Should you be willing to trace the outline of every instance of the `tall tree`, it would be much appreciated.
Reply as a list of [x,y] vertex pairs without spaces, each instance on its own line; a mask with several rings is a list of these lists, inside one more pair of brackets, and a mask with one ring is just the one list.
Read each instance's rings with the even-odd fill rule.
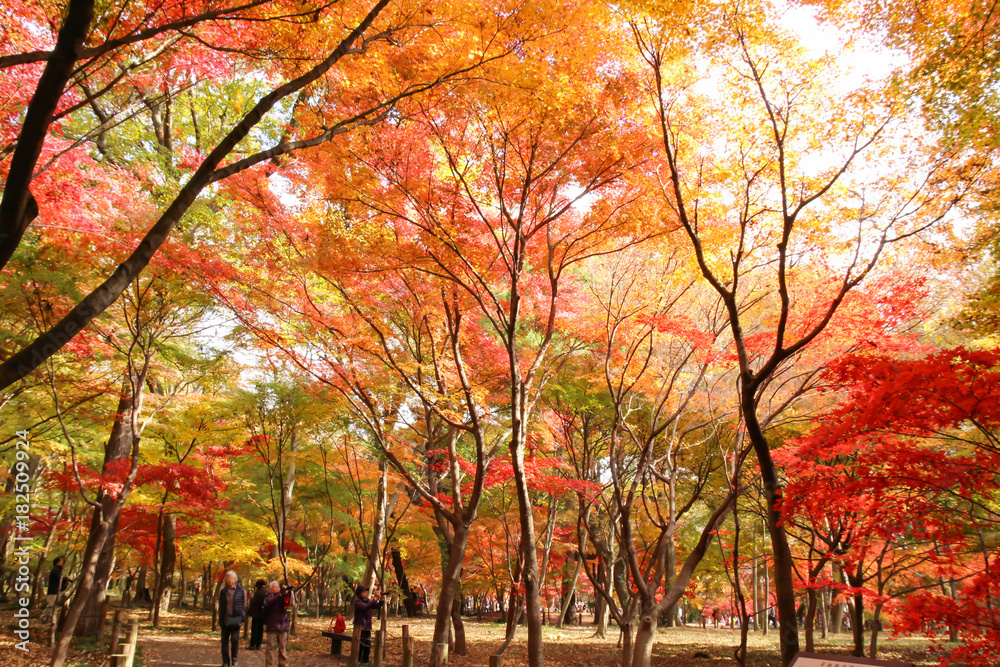
[[[955,186],[945,178],[953,156],[917,142],[906,132],[914,121],[906,97],[898,95],[888,76],[841,95],[823,82],[833,81],[845,71],[834,60],[811,57],[794,37],[770,19],[767,6],[696,16],[711,28],[712,39],[686,36],[681,20],[634,22],[636,44],[651,73],[649,89],[660,134],[666,179],[663,194],[690,244],[704,280],[719,294],[726,308],[737,357],[741,417],[759,465],[767,502],[783,663],[788,664],[799,649],[791,549],[781,515],[781,474],[772,457],[761,413],[767,403],[761,399],[784,364],[819,340],[851,293],[873,273],[886,250],[939,224],[968,190],[966,183]],[[695,84],[706,75],[684,65],[696,52],[740,74],[734,79],[716,75],[723,94],[715,95]],[[902,162],[907,168],[888,172],[859,168],[863,159],[866,165]],[[749,289],[757,292],[760,305],[748,314],[740,306]],[[765,308],[765,331],[755,333],[748,325]],[[801,296],[819,280],[823,288],[806,303]],[[718,137],[727,137],[727,148],[721,148]]]

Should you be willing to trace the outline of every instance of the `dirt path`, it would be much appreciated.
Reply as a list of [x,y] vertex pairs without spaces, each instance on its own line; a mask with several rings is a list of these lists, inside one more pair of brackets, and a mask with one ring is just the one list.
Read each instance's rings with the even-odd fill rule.
[[[151,633],[140,637],[139,643],[144,667],[219,667],[221,663],[221,641],[219,637],[211,637],[201,634],[187,636],[176,633],[157,634]],[[330,667],[341,663],[325,655],[319,655],[312,651],[295,649],[293,640],[293,646],[289,652],[289,664],[298,667]],[[238,661],[239,667],[264,667],[264,651],[251,651],[246,649],[246,640],[241,640]]]

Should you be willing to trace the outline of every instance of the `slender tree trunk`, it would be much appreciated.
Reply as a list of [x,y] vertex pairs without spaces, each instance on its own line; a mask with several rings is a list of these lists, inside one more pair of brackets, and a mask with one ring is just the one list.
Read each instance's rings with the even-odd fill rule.
[[153,601],[153,625],[159,628],[160,614],[168,611],[172,592],[172,583],[176,560],[176,552],[175,535],[176,519],[174,515],[169,514],[164,517],[163,526],[163,532],[162,551],[160,561],[160,570],[156,585],[156,594]]
[[804,623],[806,650],[808,652],[814,652],[814,627],[817,603],[817,593],[815,589],[811,587],[807,589],[807,608]]
[[76,593],[62,624],[62,632],[55,646],[50,665],[54,667],[62,667],[67,655],[74,631],[93,592],[95,585],[95,575],[104,545],[120,513],[121,505],[107,494],[101,497],[101,508],[95,511],[82,561],[82,570],[78,577],[78,583]]
[[561,629],[565,622],[571,601],[574,599],[579,576],[582,566],[584,555],[580,554],[578,557],[571,580],[566,593],[562,600],[557,626]]
[[868,655],[869,659],[873,660],[877,659],[878,645],[878,639],[880,627],[880,618],[882,607],[882,603],[876,603],[873,607],[873,625],[871,633],[869,649]]
[[379,461],[380,474],[377,487],[377,495],[375,516],[373,525],[371,542],[368,553],[367,563],[362,583],[366,588],[371,588],[381,564],[381,556],[386,533],[387,501],[387,466],[384,458]]
[[136,599],[142,602],[146,601],[150,596],[146,582],[147,581],[148,569],[145,567],[140,567],[137,578],[136,589]]
[[749,616],[740,577],[740,549],[741,525],[738,505],[734,505],[733,515],[734,523],[733,550],[733,582],[734,594],[737,602],[735,606],[740,615],[740,643],[734,655],[740,667],[746,667],[747,661],[747,652]]
[[453,535],[449,553],[448,562],[443,572],[440,595],[438,600],[432,644],[430,664],[435,666],[441,645],[449,644],[449,636],[452,625],[452,610],[457,594],[469,532],[469,526],[461,524],[453,527]]
[[799,651],[799,640],[796,611],[792,556],[787,535],[780,514],[781,488],[777,470],[770,453],[770,447],[756,415],[756,386],[744,377],[741,389],[741,407],[748,435],[757,457],[764,489],[767,513],[767,525],[771,539],[774,565],[773,571],[779,627],[780,647],[783,665],[787,667]]
[[[596,636],[603,638],[606,637],[609,612],[609,608],[606,598],[600,593],[598,589],[603,590],[610,595],[610,588],[607,583],[609,579],[604,559],[602,555],[598,552],[595,570],[596,580],[593,582],[595,590],[595,612],[594,623],[597,628],[595,632]],[[586,554],[581,554],[581,558],[586,558]]]
[[179,574],[180,578],[179,585],[179,592],[177,606],[179,608],[183,608],[186,595],[186,589],[187,585],[186,574],[184,564],[183,555],[181,555],[179,561]]
[[413,617],[417,615],[417,608],[414,599],[414,594],[409,584],[399,550],[394,547],[391,551],[391,557],[397,582],[400,588],[407,617]]
[[[100,541],[102,550],[97,558],[92,576],[92,585],[88,587],[88,598],[84,601],[78,619],[73,621],[78,635],[96,636],[100,610],[106,599],[107,583],[114,566],[116,539],[120,509],[112,512],[110,505],[101,500],[102,508],[94,510],[90,529],[107,523],[106,533]],[[129,456],[133,447],[133,416],[141,410],[142,400],[142,389],[146,375],[144,371],[138,372],[129,369],[120,392],[118,408],[109,438],[106,444],[102,473],[107,473],[113,464]],[[109,517],[110,523],[106,522],[104,517]]]
[[542,635],[542,618],[540,605],[539,574],[539,564],[535,547],[536,538],[533,511],[524,464],[525,436],[520,421],[516,419],[517,425],[512,432],[511,449],[515,485],[518,499],[518,511],[521,531],[520,548],[522,555],[521,579],[524,585],[526,608],[526,622],[528,634],[528,667],[543,667],[544,661]]
[[[841,634],[843,631],[843,626],[844,610],[845,606],[843,602],[837,602],[832,610],[832,630],[834,634]],[[830,563],[833,570],[833,576],[837,577],[842,584],[846,584],[846,577],[843,568],[835,563]],[[836,596],[834,592],[831,592],[831,605],[835,604],[833,601]]]
[[[669,590],[675,577],[677,572],[677,563],[676,544],[674,530],[670,529],[666,537],[665,558],[665,574],[664,589]],[[676,627],[676,605],[672,605],[665,611],[666,625],[669,627]],[[674,494],[673,485],[671,482],[671,494]],[[671,523],[675,524],[675,519],[671,519]]]
[[827,603],[828,588],[825,588],[820,591],[820,618],[822,621],[822,631],[821,638],[825,640],[828,639],[829,631],[829,607]]
[[[596,634],[602,638],[606,637],[610,618],[610,607],[606,599],[603,595],[598,598],[602,601],[601,611],[600,616],[596,619],[598,624]],[[613,584],[609,565],[602,559],[601,568],[601,584],[609,599],[613,592]]]
[[[949,642],[953,643],[957,643],[960,641],[959,626],[953,623],[954,624],[949,625]],[[949,596],[953,601],[957,599],[957,586],[955,578],[951,578],[949,581]],[[877,609],[880,611],[881,607]],[[874,637],[873,639],[873,646],[874,644]]]
[[465,656],[467,652],[466,634],[462,617],[462,599],[459,586],[459,593],[457,593],[452,603],[451,612],[451,617],[453,632],[453,645],[452,649],[456,655]]
[[[622,667],[635,667],[634,660],[635,653],[633,631],[631,624],[627,623],[621,627],[622,643]],[[650,636],[650,650],[652,645],[652,636]]]
[[[852,627],[854,642],[854,647],[852,655],[856,657],[864,657],[864,603],[862,593],[856,592],[853,597],[854,602],[853,607]],[[851,586],[857,589],[863,585],[861,578],[848,575],[848,580]]]
[[770,610],[770,577],[767,562],[765,559],[762,563],[763,589],[763,618],[763,630],[762,634],[765,636],[769,634],[770,624],[769,618]]
[[210,583],[212,576],[212,566],[211,562],[204,566],[203,570],[202,593],[202,598],[201,605],[203,610],[209,610],[210,608],[209,602],[210,598]]

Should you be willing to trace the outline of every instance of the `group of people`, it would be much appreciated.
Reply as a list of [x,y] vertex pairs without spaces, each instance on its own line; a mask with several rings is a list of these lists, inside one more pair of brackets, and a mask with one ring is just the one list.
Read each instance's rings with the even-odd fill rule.
[[[279,582],[273,581],[268,584],[262,579],[256,580],[254,592],[248,603],[246,592],[234,571],[227,571],[218,599],[218,617],[221,630],[221,651],[223,667],[238,667],[239,637],[243,623],[250,619],[250,637],[249,650],[261,650],[265,632],[267,636],[265,648],[265,667],[274,667],[276,656],[278,667],[288,667],[287,648],[290,619],[288,611],[293,605],[293,589],[289,586],[282,587]],[[354,626],[360,629],[360,639],[358,661],[362,665],[369,662],[372,645],[372,612],[383,607],[384,601],[379,595],[373,596],[367,587],[360,585],[355,589],[354,608]]]
[[237,667],[240,632],[244,622],[250,619],[250,639],[249,650],[261,650],[265,632],[267,636],[265,659],[265,667],[274,667],[276,656],[278,667],[288,667],[287,645],[290,622],[288,610],[293,604],[293,592],[291,587],[282,587],[278,581],[271,581],[269,585],[262,579],[257,580],[252,598],[248,601],[246,592],[234,571],[228,571],[225,576],[225,583],[220,590],[218,602],[218,617],[221,630],[221,651],[223,667]]

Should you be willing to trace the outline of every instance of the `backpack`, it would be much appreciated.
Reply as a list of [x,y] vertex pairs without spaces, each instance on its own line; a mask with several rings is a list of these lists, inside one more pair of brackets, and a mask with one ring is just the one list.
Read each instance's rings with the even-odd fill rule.
[[346,622],[344,616],[338,613],[335,620],[333,623],[333,633],[344,633],[346,630]]

